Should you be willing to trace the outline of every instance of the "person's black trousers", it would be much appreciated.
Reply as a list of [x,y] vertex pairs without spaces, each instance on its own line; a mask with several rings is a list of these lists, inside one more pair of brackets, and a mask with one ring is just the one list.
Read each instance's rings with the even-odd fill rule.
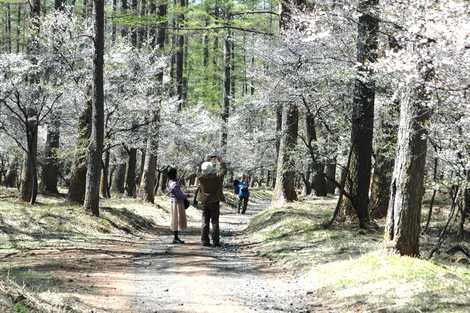
[[219,217],[220,215],[220,202],[215,202],[213,203],[209,203],[203,204],[202,219],[201,236],[201,240],[203,244],[210,243],[209,236],[210,228],[210,224],[212,224],[212,240],[214,245],[219,245],[220,241]]

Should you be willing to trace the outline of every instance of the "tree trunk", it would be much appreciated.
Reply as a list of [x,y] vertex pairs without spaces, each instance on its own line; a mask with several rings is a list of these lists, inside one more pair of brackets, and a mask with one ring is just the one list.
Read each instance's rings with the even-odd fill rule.
[[[142,43],[146,41],[147,39],[147,26],[144,25],[139,27],[139,36],[138,45],[140,49],[142,47]],[[144,21],[147,11],[147,1],[145,0],[141,0],[140,12],[140,16]]]
[[[79,117],[78,130],[78,136],[75,148],[75,158],[70,179],[69,191],[68,192],[68,201],[82,204],[85,197],[85,187],[87,167],[86,162],[86,149],[91,132],[91,125],[92,103],[91,99],[89,97],[86,101],[86,107]],[[88,85],[88,91],[91,92],[91,87]]]
[[352,116],[351,141],[351,147],[352,151],[347,190],[352,199],[345,198],[344,205],[353,207],[359,219],[360,227],[366,228],[369,221],[369,199],[368,195],[370,183],[373,134],[374,109],[375,93],[375,82],[372,77],[371,70],[367,68],[367,64],[375,62],[377,57],[378,34],[379,24],[374,12],[379,0],[361,0],[359,3],[359,12],[362,12],[359,18],[357,44],[357,62],[361,65],[358,70],[363,79],[356,79],[354,85],[353,109]]
[[335,185],[336,175],[336,158],[334,158],[334,159],[327,163],[326,166],[325,174],[326,178],[326,190],[327,194],[334,194],[336,189],[336,183]]
[[106,198],[110,198],[109,187],[109,172],[110,156],[110,152],[108,148],[104,153],[104,159],[102,172],[101,179],[100,188],[102,197]]
[[[145,157],[141,183],[141,193],[142,199],[146,202],[154,203],[155,196],[155,192],[158,187],[157,172],[158,150],[159,146],[160,120],[160,112],[159,103],[155,103],[151,113],[152,117],[152,120],[148,127],[147,141],[146,146],[146,159]],[[156,48],[156,46],[163,51],[165,44],[166,31],[163,26],[155,35],[155,39],[152,43]],[[160,6],[158,12],[159,18],[165,19],[167,14],[167,5],[164,1]],[[163,80],[163,76],[159,74],[158,79],[159,88],[162,86]]]
[[16,187],[17,186],[18,174],[18,160],[15,158],[12,162],[6,173],[3,183],[5,187],[12,188]]
[[304,196],[307,196],[311,194],[312,190],[312,186],[310,182],[311,170],[309,166],[307,166],[307,170],[302,174],[302,178],[304,186],[303,192]]
[[376,148],[374,168],[371,184],[369,210],[371,215],[375,218],[382,218],[386,216],[389,202],[391,179],[393,171],[396,141],[397,140],[398,126],[396,121],[399,119],[399,102],[395,101],[381,112],[380,121],[379,120],[380,125],[376,137]]
[[[134,26],[131,26],[131,43],[134,48],[137,48],[138,46],[138,28]],[[137,16],[138,14],[138,1],[136,0],[131,0],[130,8],[131,10],[130,11],[132,16]]]
[[[127,13],[128,9],[128,4],[127,0],[121,0],[121,13],[124,17],[125,16],[129,13]],[[121,28],[121,34],[122,38],[126,38],[128,34],[128,28],[126,25],[122,25]]]
[[21,33],[21,27],[22,15],[21,17],[22,6],[19,2],[17,5],[17,18],[16,37],[16,53],[18,54],[20,51]]
[[[424,172],[426,160],[427,142],[427,134],[426,125],[430,117],[430,109],[426,107],[424,102],[429,99],[425,85],[420,81],[415,87],[410,82],[401,103],[400,112],[400,120],[397,147],[397,151],[392,179],[390,201],[387,216],[385,235],[386,245],[396,252],[402,255],[419,256],[419,243],[421,208],[422,197],[424,192]],[[432,67],[426,66],[423,81],[429,81],[432,75]]]
[[123,194],[125,190],[126,172],[126,163],[121,161],[120,162],[120,163],[116,165],[112,182],[112,192]]
[[[230,100],[231,78],[231,51],[230,32],[227,30],[224,41],[224,67],[223,86],[224,84],[223,93],[222,116],[222,135],[221,142],[222,154],[225,156],[227,152],[228,128],[228,122],[230,110]],[[228,17],[226,17],[226,23],[228,23]]]
[[[111,40],[113,46],[116,41],[117,28],[116,23],[114,20],[110,22],[112,23]],[[113,17],[117,16],[117,0],[113,0],[112,3],[112,15]]]
[[314,117],[310,111],[307,111],[305,118],[305,127],[306,139],[307,147],[309,151],[311,160],[310,161],[308,167],[313,170],[313,175],[311,184],[311,188],[315,191],[316,196],[326,196],[326,181],[324,173],[324,164],[320,161],[318,153],[318,149],[316,145],[317,141],[317,137],[316,126]]
[[135,148],[130,148],[128,151],[127,171],[126,174],[126,182],[125,191],[127,196],[131,197],[135,197],[136,195],[136,179],[137,157],[137,149]]
[[52,114],[47,130],[46,145],[45,143],[44,156],[45,158],[43,167],[42,168],[42,183],[44,190],[44,192],[49,193],[58,194],[58,187],[59,164],[59,160],[57,157],[57,153],[60,147],[60,114]]
[[[175,58],[175,74],[176,94],[178,98],[179,102],[179,111],[184,107],[184,93],[185,95],[183,73],[184,69],[184,35],[178,30],[175,36],[176,49]],[[176,13],[176,27],[181,29],[184,25],[185,19],[184,11],[186,7],[186,0],[179,0],[179,2],[175,0],[175,3],[178,3],[180,7],[180,12]]]
[[281,205],[288,202],[297,200],[297,194],[295,188],[295,178],[296,174],[295,165],[295,158],[292,154],[295,149],[297,143],[298,127],[298,109],[296,105],[291,103],[285,105],[282,116],[282,124],[283,136],[281,137],[280,144],[277,168],[277,172],[275,188],[273,195],[273,203],[276,205]]
[[24,162],[21,180],[20,191],[20,200],[27,202],[31,202],[31,204],[34,204],[37,193],[37,133],[38,129],[37,124],[35,120],[30,120],[26,122],[27,153],[26,151],[24,157]]
[[99,183],[101,174],[102,156],[104,136],[104,91],[103,87],[104,45],[104,0],[94,0],[95,18],[95,23],[94,28],[95,32],[95,36],[94,40],[95,50],[93,58],[93,91],[92,114],[92,128],[88,147],[87,162],[86,187],[84,205],[85,209],[94,215],[99,217]]

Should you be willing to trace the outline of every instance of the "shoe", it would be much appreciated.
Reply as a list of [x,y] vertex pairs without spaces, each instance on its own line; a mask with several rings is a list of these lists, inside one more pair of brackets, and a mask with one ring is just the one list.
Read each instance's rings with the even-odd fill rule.
[[218,243],[214,243],[213,246],[215,247],[219,247],[223,246],[219,243],[221,242],[216,242]]
[[212,245],[208,242],[204,242],[203,241],[202,246],[207,247],[211,247]]
[[178,238],[176,238],[173,240],[173,244],[184,244],[184,241]]

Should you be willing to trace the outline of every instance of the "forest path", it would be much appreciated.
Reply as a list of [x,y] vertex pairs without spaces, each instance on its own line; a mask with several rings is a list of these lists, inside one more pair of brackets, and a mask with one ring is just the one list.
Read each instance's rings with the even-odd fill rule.
[[122,303],[124,295],[126,308],[118,312],[153,313],[163,313],[190,312],[194,313],[225,312],[229,313],[262,312],[310,312],[307,308],[305,283],[302,278],[290,276],[270,265],[268,260],[256,256],[255,252],[241,248],[244,244],[242,232],[252,216],[269,206],[267,199],[258,199],[251,202],[247,215],[238,215],[233,208],[223,207],[220,221],[221,225],[223,248],[204,247],[200,245],[200,212],[190,207],[189,212],[190,221],[188,231],[180,237],[187,242],[183,245],[170,244],[172,239],[171,235],[164,235],[150,241],[132,257],[133,271],[120,276],[109,282],[114,290],[112,298],[121,300],[113,304]]

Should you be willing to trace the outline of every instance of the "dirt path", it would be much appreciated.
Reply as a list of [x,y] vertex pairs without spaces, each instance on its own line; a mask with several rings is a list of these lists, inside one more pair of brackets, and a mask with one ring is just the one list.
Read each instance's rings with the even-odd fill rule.
[[73,307],[77,305],[85,312],[132,313],[165,313],[187,312],[196,313],[219,312],[234,313],[257,312],[310,312],[307,307],[313,308],[313,295],[307,294],[310,285],[305,278],[294,277],[271,265],[268,260],[257,256],[253,248],[247,250],[242,231],[247,225],[251,217],[268,206],[269,201],[259,199],[251,203],[247,215],[239,215],[227,207],[222,208],[221,223],[223,248],[209,248],[200,246],[200,211],[193,208],[188,209],[190,221],[189,230],[181,236],[187,243],[183,245],[171,244],[172,238],[159,210],[148,209],[148,215],[160,214],[159,220],[162,225],[158,225],[155,236],[144,238],[116,237],[90,242],[83,246],[77,244],[65,247],[57,246],[51,241],[50,246],[35,250],[27,250],[1,257],[0,261],[10,264],[7,275],[14,277],[20,285],[24,284],[32,289],[45,301]]
[[309,312],[306,308],[306,290],[301,279],[277,272],[266,260],[256,256],[254,252],[241,250],[239,244],[242,239],[240,233],[254,214],[268,206],[267,201],[252,203],[250,212],[244,216],[234,214],[233,210],[224,208],[221,218],[222,239],[224,244],[224,248],[209,248],[200,246],[199,231],[200,220],[198,210],[190,209],[191,220],[189,232],[182,237],[187,243],[183,245],[168,244],[171,240],[171,235],[162,236],[150,242],[133,257],[134,271],[113,282],[116,296],[127,295],[126,308],[119,312],[151,313],[190,312],[194,313],[213,312]]

